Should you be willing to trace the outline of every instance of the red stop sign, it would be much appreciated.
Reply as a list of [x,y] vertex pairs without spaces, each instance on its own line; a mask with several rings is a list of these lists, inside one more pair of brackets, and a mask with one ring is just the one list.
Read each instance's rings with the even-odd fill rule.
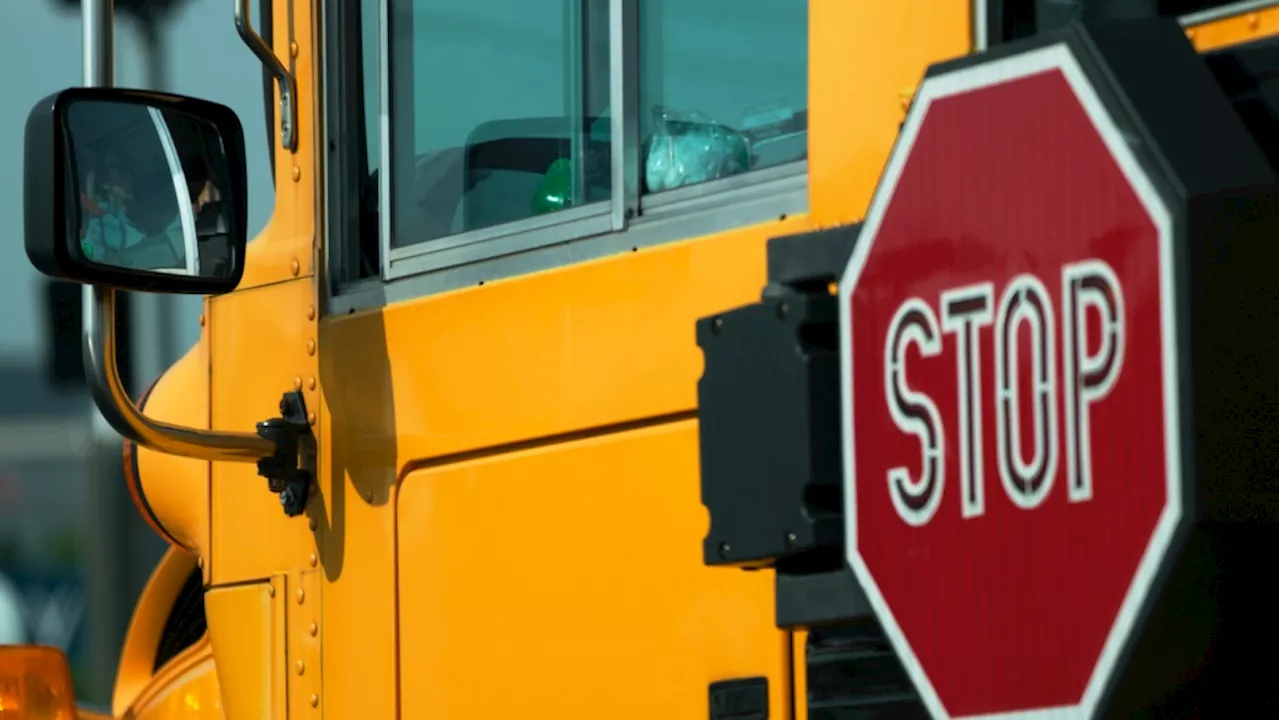
[[840,285],[848,542],[848,559],[927,706],[938,718],[1053,710],[1065,716],[1091,715],[1108,683],[1183,518],[1173,296],[1172,216],[1070,49],[1060,44],[931,76],[921,84]]

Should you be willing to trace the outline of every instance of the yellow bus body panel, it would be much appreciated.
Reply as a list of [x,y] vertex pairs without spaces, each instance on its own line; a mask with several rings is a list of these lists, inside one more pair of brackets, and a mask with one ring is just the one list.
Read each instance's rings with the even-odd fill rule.
[[231,718],[286,718],[287,669],[285,603],[284,583],[277,577],[269,581],[209,589],[205,598],[212,648],[227,716]]
[[1267,7],[1192,26],[1187,29],[1187,34],[1193,45],[1201,52],[1209,51],[1275,36],[1280,18],[1280,11],[1275,4]]
[[133,715],[136,720],[221,720],[226,717],[221,698],[221,688],[213,655],[206,652],[198,661],[169,677],[160,685],[158,694],[138,706]]
[[697,421],[689,419],[419,470],[404,478],[399,495],[401,715],[472,720],[499,717],[648,719],[704,716],[710,682],[730,678],[765,677],[769,680],[770,718],[789,716],[789,635],[773,627],[773,574],[717,570],[704,567],[699,549],[708,519],[699,501]]

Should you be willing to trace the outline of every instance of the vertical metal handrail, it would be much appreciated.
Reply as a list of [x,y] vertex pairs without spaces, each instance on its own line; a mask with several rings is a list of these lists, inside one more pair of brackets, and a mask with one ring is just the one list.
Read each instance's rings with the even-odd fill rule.
[[291,152],[296,151],[298,115],[296,96],[297,91],[296,80],[270,47],[253,28],[249,20],[250,0],[234,0],[234,11],[235,27],[241,39],[275,77],[279,85],[280,99],[280,140],[283,147]]

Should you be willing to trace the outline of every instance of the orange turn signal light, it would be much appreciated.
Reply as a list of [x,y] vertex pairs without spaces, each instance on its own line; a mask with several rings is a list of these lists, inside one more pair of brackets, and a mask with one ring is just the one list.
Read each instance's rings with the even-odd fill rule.
[[76,720],[76,707],[73,683],[65,655],[57,648],[32,645],[0,646],[0,720]]

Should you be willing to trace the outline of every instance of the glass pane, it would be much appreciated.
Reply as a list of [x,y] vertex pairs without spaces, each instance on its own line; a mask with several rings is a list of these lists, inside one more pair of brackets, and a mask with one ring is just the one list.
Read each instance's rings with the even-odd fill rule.
[[226,155],[219,129],[197,117],[134,102],[88,99],[71,101],[66,108],[66,151],[70,160],[68,182],[75,200],[69,208],[68,249],[76,262],[151,273],[208,278],[226,277],[235,270],[234,211],[224,193],[232,193]]
[[807,153],[807,3],[790,0],[740,0],[729,4],[718,0],[647,0],[640,3],[642,186],[646,192],[657,192],[804,159]]
[[401,247],[600,201],[610,198],[607,0],[391,0],[391,35],[393,228],[392,247]]
[[379,168],[381,156],[380,145],[381,132],[380,125],[380,97],[381,87],[379,77],[380,47],[380,26],[378,14],[381,0],[362,0],[360,10],[360,49],[362,80],[361,86],[364,111],[364,136],[367,167],[371,173]]

